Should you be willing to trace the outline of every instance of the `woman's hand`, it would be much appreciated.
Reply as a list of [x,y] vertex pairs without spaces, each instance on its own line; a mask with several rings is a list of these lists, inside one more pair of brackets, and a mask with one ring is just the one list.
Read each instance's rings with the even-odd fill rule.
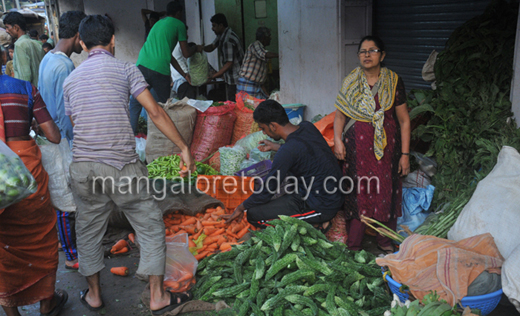
[[343,142],[343,131],[347,122],[347,117],[341,111],[337,109],[335,113],[333,131],[334,129],[334,154],[338,160],[345,160],[346,154],[346,150],[345,146]]
[[399,163],[399,167],[398,171],[401,176],[405,176],[409,174],[410,170],[410,166],[409,157],[408,155],[401,155],[401,157]]
[[334,143],[334,153],[337,159],[340,160],[345,160],[346,154],[346,150],[345,146],[343,142],[338,140],[335,140]]

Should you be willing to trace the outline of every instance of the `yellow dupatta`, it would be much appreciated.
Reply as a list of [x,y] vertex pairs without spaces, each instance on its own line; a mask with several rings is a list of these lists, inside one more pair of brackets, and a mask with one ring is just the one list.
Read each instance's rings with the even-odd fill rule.
[[384,66],[380,71],[378,95],[381,108],[375,112],[376,104],[365,74],[361,67],[356,67],[344,80],[342,86],[335,103],[335,107],[348,117],[357,121],[366,122],[371,122],[375,129],[374,134],[374,154],[379,161],[383,156],[387,141],[386,134],[383,126],[384,120],[384,112],[392,108],[398,80],[398,75]]

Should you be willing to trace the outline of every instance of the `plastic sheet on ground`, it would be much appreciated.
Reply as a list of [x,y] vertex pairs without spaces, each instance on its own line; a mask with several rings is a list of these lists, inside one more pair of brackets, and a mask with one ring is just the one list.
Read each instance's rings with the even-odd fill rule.
[[467,295],[468,287],[483,271],[500,274],[500,268],[503,262],[503,258],[500,254],[492,236],[488,233],[468,238],[457,242],[436,237],[414,234],[404,240],[398,253],[387,255],[383,258],[377,258],[376,263],[381,266],[388,266],[395,281],[408,286],[414,297],[421,300],[431,291],[437,291],[438,295],[452,306]]
[[[223,301],[220,301],[215,304],[199,300],[193,300],[185,303],[176,308],[171,311],[164,313],[163,316],[174,316],[178,315],[182,313],[199,312],[208,311],[219,311],[227,308],[231,308]],[[149,308],[150,297],[150,293],[149,286],[147,286],[141,295],[141,301]]]

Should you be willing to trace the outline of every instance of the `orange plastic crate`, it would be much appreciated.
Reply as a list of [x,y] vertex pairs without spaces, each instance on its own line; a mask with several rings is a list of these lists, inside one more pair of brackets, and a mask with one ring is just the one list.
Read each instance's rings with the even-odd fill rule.
[[197,189],[202,192],[207,194],[221,201],[228,209],[234,209],[250,196],[254,190],[254,178],[252,177],[229,176],[219,175],[214,176],[202,175],[197,176]]

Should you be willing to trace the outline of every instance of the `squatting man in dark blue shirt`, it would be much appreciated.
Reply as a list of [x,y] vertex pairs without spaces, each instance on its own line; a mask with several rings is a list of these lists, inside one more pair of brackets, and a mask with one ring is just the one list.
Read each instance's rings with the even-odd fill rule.
[[[336,158],[323,137],[318,130],[312,123],[305,121],[298,125],[291,124],[283,107],[277,102],[273,100],[266,100],[258,105],[253,114],[253,118],[258,124],[263,133],[277,141],[283,139],[286,143],[282,145],[266,140],[260,141],[259,150],[264,151],[277,151],[270,171],[263,184],[263,189],[258,193],[253,194],[235,209],[232,214],[223,216],[229,222],[235,219],[241,219],[247,209],[247,221],[257,227],[264,227],[268,221],[277,219],[279,215],[285,215],[301,219],[323,229],[330,227],[329,221],[334,217],[343,204],[344,197],[339,187],[340,180],[342,173]],[[280,184],[285,179],[285,184],[282,189]]]

